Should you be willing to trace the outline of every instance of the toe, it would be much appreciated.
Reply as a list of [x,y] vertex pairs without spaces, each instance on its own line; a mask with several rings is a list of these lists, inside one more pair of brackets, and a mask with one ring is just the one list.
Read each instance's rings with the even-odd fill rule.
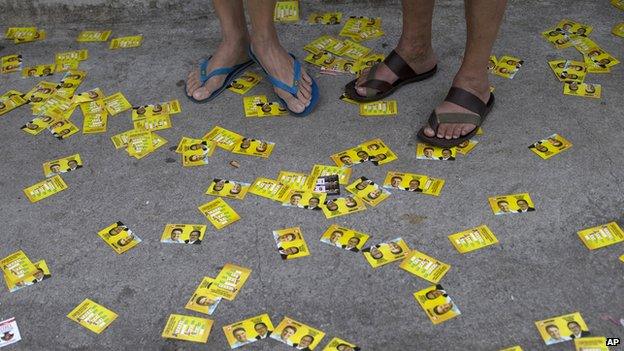
[[444,128],[444,137],[448,140],[452,139],[453,135],[453,129],[454,129],[452,125],[445,125]]
[[299,89],[298,94],[298,98],[302,100],[310,100],[311,96],[311,92],[305,89]]
[[426,136],[431,137],[435,136],[435,132],[431,127],[427,126],[426,126],[423,131]]
[[297,100],[298,100],[306,106],[306,107],[309,106],[310,102],[309,98],[306,98],[304,95],[304,94],[303,90],[299,90],[297,94]]
[[461,136],[469,134],[472,130],[476,128],[476,126],[471,124],[465,124],[461,129]]
[[364,97],[365,96],[367,96],[367,92],[365,87],[356,87],[356,90],[357,94]]
[[445,136],[446,130],[446,126],[442,124],[440,124],[437,129],[436,133],[436,137],[439,138],[444,138]]
[[461,134],[463,129],[462,125],[458,124],[459,125],[454,125],[452,135],[453,139],[455,139],[459,138],[462,134]]
[[302,78],[304,82],[310,85],[312,84],[312,78],[306,73],[308,72],[302,71]]
[[277,95],[281,97],[286,103],[288,107],[288,109],[296,113],[298,113],[302,112],[305,108],[305,104],[290,94],[281,90],[276,89],[276,91]]

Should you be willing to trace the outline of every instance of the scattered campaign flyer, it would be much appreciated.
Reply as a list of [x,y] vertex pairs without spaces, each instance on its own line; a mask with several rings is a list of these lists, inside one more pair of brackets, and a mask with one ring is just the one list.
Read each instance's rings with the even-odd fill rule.
[[212,284],[209,288],[209,292],[222,297],[230,301],[234,300],[249,277],[251,273],[251,269],[229,263],[226,264],[215,278]]
[[367,262],[374,268],[375,268],[403,259],[408,255],[410,250],[407,244],[401,237],[385,242],[368,247],[361,250]]
[[107,41],[110,36],[112,32],[111,30],[99,31],[92,31],[86,30],[81,32],[80,32],[77,38],[78,43],[79,42],[103,42]]
[[509,79],[513,79],[516,74],[521,66],[523,65],[524,61],[518,58],[511,56],[506,55],[499,58],[496,66],[493,70],[493,74]]
[[235,79],[231,83],[227,90],[243,95],[250,91],[254,87],[262,80],[262,76],[250,71],[247,71]]
[[202,242],[207,228],[206,225],[194,224],[167,224],[165,227],[161,236],[161,242],[165,243],[184,244],[201,244]]
[[501,351],[523,351],[523,349],[519,346],[516,345],[516,346],[509,347],[504,349],[498,350]]
[[185,315],[171,314],[162,333],[162,337],[165,338],[175,339],[202,343],[206,343],[213,325],[213,321],[209,319]]
[[236,211],[232,208],[220,197],[213,200],[198,207],[199,211],[205,216],[216,229],[221,229],[237,221],[241,218]]
[[105,106],[106,110],[111,117],[131,109],[132,106],[121,92],[116,93],[111,95],[103,99]]
[[240,154],[249,156],[253,156],[265,158],[269,157],[273,151],[275,144],[271,142],[248,138],[242,138],[239,143],[235,144],[234,148],[230,151],[236,154]]
[[214,281],[214,279],[210,277],[204,277],[188,301],[185,307],[187,309],[206,314],[212,315],[217,307],[222,298],[222,297],[213,293],[209,291],[210,287]]
[[18,327],[14,317],[1,321],[0,322],[0,348],[17,342],[21,340],[21,335]]
[[274,14],[274,22],[295,22],[299,21],[299,0],[280,0],[275,3]]
[[589,228],[577,232],[578,236],[588,249],[593,250],[619,243],[624,241],[624,232],[615,221],[609,223]]
[[454,247],[461,253],[465,253],[480,249],[484,247],[498,243],[498,240],[492,231],[485,225],[480,225],[480,226],[462,231],[451,235],[448,237]]
[[381,187],[373,181],[365,177],[360,177],[351,184],[346,187],[347,190],[359,198],[363,201],[368,205],[373,207],[378,205],[381,202],[387,199],[391,194],[390,192],[385,189]]
[[8,55],[0,57],[0,73],[4,74],[21,71],[22,66],[22,55],[18,54],[11,54],[13,55]]
[[445,182],[443,179],[435,178],[425,175],[392,171],[387,173],[383,185],[385,188],[401,190],[412,192],[417,192],[434,196],[439,196],[441,192]]
[[[380,139],[376,138],[364,142],[355,147],[339,152],[330,156],[338,167],[348,167],[365,162],[369,162],[376,166],[379,166],[393,161],[398,159],[397,155]],[[343,183],[347,183],[348,179],[344,181]]]
[[530,145],[529,149],[543,159],[548,159],[553,156],[560,153],[565,150],[569,149],[573,145],[568,140],[558,134],[554,134],[546,138],[538,141]]
[[290,186],[292,190],[306,190],[306,183],[309,175],[304,173],[298,172],[284,171],[280,171],[277,178],[277,181],[283,184]]
[[321,210],[321,205],[325,203],[328,194],[323,192],[317,192],[298,190],[291,190],[286,198],[286,201],[282,203],[283,206],[303,208],[304,209]]
[[387,101],[378,101],[360,104],[359,105],[359,112],[361,116],[396,116],[398,112],[398,105],[396,100],[391,100]]
[[455,147],[448,148],[429,145],[422,143],[418,143],[416,151],[417,159],[435,160],[454,161],[456,158],[456,154],[457,152]]
[[341,248],[348,251],[357,252],[361,251],[368,240],[370,236],[367,234],[348,228],[340,226],[336,224],[332,224],[321,236],[320,241],[327,244]]
[[607,337],[583,337],[581,338],[574,338],[574,345],[576,351],[609,351],[609,347],[607,345]]
[[222,148],[228,151],[233,150],[236,145],[240,143],[243,138],[243,136],[216,125],[214,128],[203,136],[202,139],[208,141],[212,141],[216,143],[218,147]]
[[337,337],[334,337],[325,347],[322,351],[359,351],[362,349],[361,348],[352,343],[349,342],[344,340]]
[[551,345],[580,338],[586,337],[591,335],[585,322],[579,312],[575,312],[570,314],[555,317],[534,322],[542,338],[546,345]]
[[451,266],[419,251],[413,250],[407,255],[401,263],[399,267],[414,275],[435,284],[439,283],[446,273],[450,270]]
[[297,321],[288,317],[284,317],[284,319],[279,323],[270,337],[285,344],[296,348],[300,350],[313,350],[318,346],[325,335],[324,332]]
[[248,191],[251,184],[245,183],[215,178],[211,182],[208,188],[205,193],[207,195],[220,196],[234,199],[243,200]]
[[252,194],[273,200],[281,203],[285,202],[290,192],[290,187],[276,180],[260,177],[259,176],[249,188],[248,192]]
[[37,269],[35,266],[23,251],[19,250],[0,260],[0,268],[7,283],[8,284],[15,284],[22,281],[26,278],[31,276],[35,273]]
[[226,337],[229,346],[233,349],[261,340],[265,339],[271,336],[274,330],[274,327],[268,314],[267,313],[256,316],[231,324],[223,326],[223,331]]
[[490,197],[487,199],[490,205],[494,214],[499,215],[515,213],[522,213],[535,211],[535,207],[528,193],[519,193],[521,194],[506,195]]
[[310,255],[309,249],[301,231],[301,227],[292,227],[273,231],[273,234],[279,254],[283,260],[289,260],[304,257]]
[[459,154],[466,155],[472,151],[476,146],[478,143],[478,141],[471,139],[469,140],[464,141],[456,146],[455,147],[457,153]]
[[136,36],[119,37],[111,40],[109,47],[109,49],[113,50],[117,49],[132,48],[141,46],[143,39],[143,35],[138,35]]
[[55,175],[31,186],[24,189],[23,192],[32,203],[34,203],[44,199],[68,188],[67,184],[63,180],[59,175]]
[[433,324],[438,324],[455,317],[461,314],[456,305],[448,295],[446,291],[442,286],[438,284],[419,291],[414,293],[414,297],[430,319]]
[[67,317],[93,332],[99,334],[113,322],[118,316],[116,313],[108,309],[89,299],[85,299],[68,314]]
[[27,276],[16,282],[13,282],[5,278],[5,281],[10,292],[16,291],[27,286],[31,286],[51,277],[50,271],[44,259],[34,263],[36,270],[32,274]]
[[326,176],[337,175],[338,177],[338,182],[341,184],[348,184],[352,171],[350,168],[346,167],[323,165],[316,164],[313,167],[309,177],[307,178],[305,187],[308,190],[320,191],[318,190],[314,190],[318,184],[318,178]]
[[326,201],[321,207],[321,208],[326,218],[332,218],[336,217],[350,214],[366,210],[366,206],[364,202],[356,196],[347,196],[345,197],[336,198]]
[[121,222],[117,222],[112,224],[98,232],[98,234],[116,253],[121,254],[131,249],[140,243],[142,240],[125,225]]

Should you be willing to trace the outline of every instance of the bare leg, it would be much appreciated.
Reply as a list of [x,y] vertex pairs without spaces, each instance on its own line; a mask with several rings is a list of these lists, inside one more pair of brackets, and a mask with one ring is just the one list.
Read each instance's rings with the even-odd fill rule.
[[[433,68],[438,61],[432,49],[431,38],[432,19],[435,0],[402,0],[403,25],[401,37],[395,50],[410,66],[417,73],[423,73]],[[383,64],[379,64],[374,78],[393,83],[399,78]],[[356,84],[356,90],[361,96],[366,96],[366,88],[359,86],[368,78],[368,69],[361,74]]]
[[[465,0],[465,12],[467,24],[467,39],[463,62],[451,86],[459,87],[472,93],[479,97],[482,101],[487,102],[490,95],[487,65],[505,10],[507,0]],[[437,134],[437,138],[457,138],[470,132],[476,127],[472,124],[440,124],[436,133],[429,127],[425,128],[425,134],[431,137]],[[444,101],[436,109],[437,113],[473,113],[457,105]]]
[[[248,60],[246,49],[249,42],[249,35],[247,29],[242,0],[213,0],[213,5],[221,26],[222,37],[222,41],[217,49],[213,54],[208,65],[207,70],[209,72],[217,68],[232,66]],[[199,68],[195,67],[189,74],[187,80],[187,94],[199,100],[205,99],[214,91],[222,85],[226,76],[222,75],[212,77],[201,88]]]
[[[247,9],[251,22],[251,43],[253,52],[270,75],[290,85],[293,81],[294,75],[294,61],[280,44],[273,20],[273,13],[275,4],[275,0],[252,0],[247,2]],[[311,79],[306,72],[302,69],[302,80],[298,83],[299,91],[296,98],[286,91],[275,88],[275,92],[285,101],[290,109],[295,112],[301,112],[309,105],[311,96]]]

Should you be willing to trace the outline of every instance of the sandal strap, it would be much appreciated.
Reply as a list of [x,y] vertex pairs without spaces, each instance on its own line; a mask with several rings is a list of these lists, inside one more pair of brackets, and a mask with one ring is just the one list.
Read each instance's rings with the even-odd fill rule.
[[276,87],[289,93],[294,96],[298,93],[298,86],[301,79],[301,64],[294,55],[290,54],[294,61],[294,73],[293,82],[291,86],[282,81],[272,76],[267,74],[269,81]]
[[[367,97],[371,97],[383,92],[387,91],[393,88],[393,85],[385,81],[377,79],[372,79],[364,82],[361,86],[366,88]],[[375,90],[377,91],[372,91]]]
[[207,67],[209,63],[211,56],[210,58],[201,60],[200,65],[200,82],[203,84],[211,78],[218,75],[227,75],[234,71],[236,67],[223,67],[217,68],[208,73],[207,72]]
[[455,87],[451,87],[445,99],[445,101],[451,102],[477,114],[481,117],[485,115],[487,111],[487,107],[485,103],[475,95],[461,88]]
[[418,75],[401,56],[393,49],[390,54],[385,58],[383,62],[391,71],[401,79],[408,79],[412,77]]
[[436,114],[437,119],[438,123],[467,123],[472,124],[478,127],[481,125],[482,119],[480,116],[472,114],[464,113],[443,113],[439,114]]

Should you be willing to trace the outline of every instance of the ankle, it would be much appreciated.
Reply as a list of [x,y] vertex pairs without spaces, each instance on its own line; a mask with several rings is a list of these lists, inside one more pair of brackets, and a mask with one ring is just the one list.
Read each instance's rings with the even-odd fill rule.
[[478,72],[464,71],[460,70],[454,78],[452,85],[469,91],[483,98],[487,98],[489,94],[490,85],[487,73],[487,71],[482,72],[484,73]]
[[431,43],[422,43],[402,36],[395,50],[401,55],[404,59],[412,61],[421,61],[436,57],[431,45]]
[[235,49],[240,49],[245,50],[249,44],[249,37],[245,35],[243,36],[224,36],[220,44],[220,46],[224,48]]

